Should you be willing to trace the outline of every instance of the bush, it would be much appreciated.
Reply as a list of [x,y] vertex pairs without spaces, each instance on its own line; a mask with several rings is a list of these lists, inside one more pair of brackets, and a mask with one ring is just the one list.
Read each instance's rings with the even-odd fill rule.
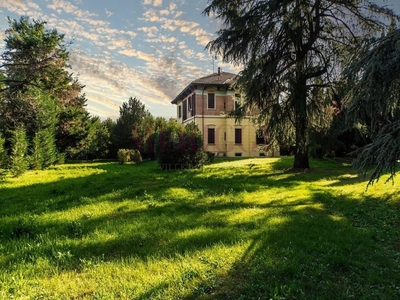
[[215,157],[214,153],[207,151],[205,152],[204,153],[204,157],[203,159],[205,164],[208,163],[214,162],[213,161]]
[[139,150],[135,149],[131,150],[132,149],[121,149],[119,150],[118,151],[118,160],[120,164],[123,164],[129,162],[133,162],[137,163],[142,161],[142,158],[140,153]]
[[142,161],[142,157],[139,150],[135,149],[134,150],[130,150],[130,161],[136,163],[138,163]]
[[158,163],[161,169],[181,169],[198,167],[204,163],[203,139],[201,134],[196,125],[190,124],[185,127],[183,125],[176,123],[169,123],[166,127],[158,133],[155,139],[155,152]]

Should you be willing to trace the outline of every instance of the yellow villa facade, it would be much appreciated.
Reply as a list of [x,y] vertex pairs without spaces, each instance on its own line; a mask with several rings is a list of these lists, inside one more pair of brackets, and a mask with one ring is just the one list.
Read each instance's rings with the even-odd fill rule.
[[195,123],[202,133],[204,142],[204,150],[214,153],[215,156],[232,157],[270,157],[279,156],[279,150],[275,148],[267,151],[263,150],[268,142],[251,121],[251,115],[247,115],[239,122],[235,122],[235,119],[227,117],[228,112],[235,110],[240,103],[240,96],[236,94],[231,87],[235,80],[236,76],[235,74],[223,72],[218,68],[218,72],[198,79],[189,84],[171,103],[177,105],[177,122],[184,124]]

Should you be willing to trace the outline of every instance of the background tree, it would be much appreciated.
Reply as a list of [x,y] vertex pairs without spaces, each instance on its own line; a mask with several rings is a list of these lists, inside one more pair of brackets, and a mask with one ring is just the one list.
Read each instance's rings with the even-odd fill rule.
[[400,61],[400,29],[392,29],[388,34],[359,48],[358,58],[346,69],[349,90],[345,98],[346,118],[348,123],[366,134],[370,141],[369,143],[357,151],[357,157],[353,164],[360,172],[365,174],[371,166],[375,166],[370,178],[370,183],[376,182],[383,173],[387,172],[391,174],[388,180],[393,178],[399,167],[400,151],[400,75],[399,71]]
[[88,133],[85,139],[81,140],[79,148],[80,152],[76,155],[82,159],[90,160],[94,159],[105,158],[107,155],[111,141],[110,140],[110,133],[106,123],[101,122],[100,117],[91,117],[89,124]]
[[116,159],[118,151],[119,150],[117,146],[117,137],[114,135],[115,131],[116,122],[111,119],[112,118],[108,118],[102,121],[102,127],[103,125],[105,132],[106,130],[109,134],[109,141],[105,142],[108,144],[106,158]]
[[5,148],[5,140],[0,131],[0,175],[1,175],[3,168],[4,170],[7,166],[7,152]]
[[28,153],[28,143],[25,129],[22,125],[14,130],[11,140],[11,144],[10,169],[12,176],[18,176],[24,173],[28,168],[28,161],[27,157]]
[[150,116],[150,113],[146,110],[145,106],[139,99],[130,97],[129,102],[124,102],[120,108],[120,115],[116,122],[113,133],[114,137],[114,141],[118,149],[140,149],[142,145],[141,140],[137,138],[137,133],[139,128],[142,124],[144,122],[145,118]]
[[295,151],[294,168],[309,168],[308,151],[308,136],[309,128],[313,128],[313,116],[326,109],[325,99],[311,97],[316,89],[328,89],[339,78],[341,68],[345,61],[359,46],[361,40],[381,32],[386,27],[379,17],[385,16],[394,17],[393,12],[375,5],[372,1],[350,0],[316,0],[312,1],[294,0],[279,1],[269,0],[250,1],[244,0],[212,0],[203,13],[210,15],[214,15],[223,21],[225,26],[218,33],[218,37],[207,46],[210,50],[222,56],[224,62],[233,63],[244,67],[238,79],[237,86],[245,96],[245,108],[258,112],[258,122],[263,126],[267,126],[270,139],[281,141],[287,132],[294,132]]

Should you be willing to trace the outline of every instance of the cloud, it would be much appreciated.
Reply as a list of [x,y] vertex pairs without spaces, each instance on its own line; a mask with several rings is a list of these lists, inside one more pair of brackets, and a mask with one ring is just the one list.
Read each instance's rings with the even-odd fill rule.
[[159,23],[161,24],[161,28],[169,31],[174,32],[178,29],[182,33],[186,34],[190,36],[194,36],[196,41],[199,45],[203,46],[207,45],[210,40],[212,39],[213,35],[201,28],[199,23],[191,21],[184,20],[175,18],[166,18],[165,14],[163,14],[163,10],[148,9],[144,14],[144,20],[148,22]]
[[147,61],[154,61],[155,59],[156,58],[152,55],[141,51],[138,51],[134,49],[127,49],[119,51],[120,54],[131,57],[136,57],[142,60]]
[[33,14],[28,14],[29,10],[29,7],[21,0],[12,1],[6,0],[0,0],[0,5],[5,8],[9,11],[15,13],[19,15],[27,15],[31,16]]
[[155,37],[158,32],[158,31],[157,27],[153,26],[151,27],[142,27],[137,30],[139,30],[145,32],[147,35],[147,37]]
[[108,43],[108,47],[106,47],[110,50],[114,50],[118,48],[131,48],[131,42],[128,40],[123,38],[120,38],[112,40]]
[[105,10],[107,17],[112,17],[110,16],[114,15],[114,13],[108,10],[107,9],[106,7]]
[[144,5],[160,6],[162,6],[162,0],[145,0],[141,3]]
[[53,0],[52,4],[47,5],[47,7],[56,11],[60,14],[63,10],[67,13],[72,14],[80,18],[85,18],[93,16],[96,16],[96,14],[90,13],[91,12],[81,10],[76,6],[67,1],[59,0]]

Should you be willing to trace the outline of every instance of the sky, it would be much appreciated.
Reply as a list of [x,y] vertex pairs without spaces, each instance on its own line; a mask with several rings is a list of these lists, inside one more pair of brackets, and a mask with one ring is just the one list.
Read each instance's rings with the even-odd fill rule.
[[[98,116],[102,119],[111,118],[115,120],[119,117],[119,107],[131,97],[137,97],[154,116],[161,116],[167,118],[176,117],[176,107],[170,103],[191,81],[215,72],[219,66],[225,72],[239,73],[240,68],[222,63],[220,58],[215,59],[205,48],[208,42],[216,37],[216,33],[222,25],[215,18],[203,16],[202,12],[207,6],[208,0],[29,0],[0,0],[0,52],[4,51],[4,32],[8,27],[7,16],[17,20],[22,14],[41,21],[47,21],[47,29],[56,29],[60,33],[65,34],[65,43],[73,41],[69,47],[71,72],[78,77],[80,83],[85,85],[84,91],[87,99],[87,110],[94,116]],[[400,0],[374,0],[381,5],[386,5],[400,14]]]

